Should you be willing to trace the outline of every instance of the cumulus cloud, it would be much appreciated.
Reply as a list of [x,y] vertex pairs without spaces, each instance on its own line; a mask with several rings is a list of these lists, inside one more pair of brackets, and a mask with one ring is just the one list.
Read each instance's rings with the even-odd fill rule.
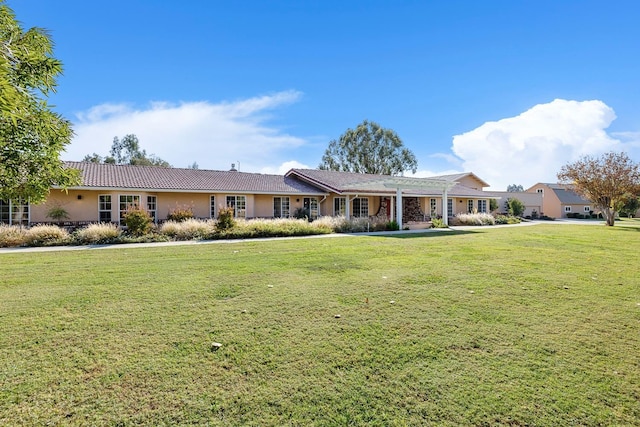
[[295,168],[298,169],[312,169],[312,167],[302,163],[295,160],[290,160],[292,161],[287,161],[283,163],[276,167],[269,167],[271,166],[264,167],[259,170],[260,173],[269,174],[274,174],[283,175],[290,170]]
[[242,162],[243,170],[255,171],[281,163],[279,153],[305,145],[306,140],[288,134],[268,123],[270,110],[299,101],[302,94],[296,91],[285,91],[274,94],[229,102],[214,103],[208,102],[185,102],[178,104],[155,102],[141,109],[127,104],[103,104],[78,114],[74,125],[75,135],[63,158],[67,160],[80,160],[87,154],[95,152],[102,155],[108,154],[113,138],[133,134],[137,136],[144,150],[165,160],[177,167],[185,167],[196,162],[201,169],[228,169],[232,163]]
[[539,104],[515,117],[485,123],[479,127],[463,134],[454,136],[452,150],[462,161],[464,170],[473,172],[489,183],[493,190],[505,190],[508,184],[520,184],[526,188],[538,182],[557,182],[556,174],[563,165],[586,155],[599,155],[608,151],[621,151],[621,141],[611,136],[605,131],[616,117],[614,110],[598,99],[584,102],[557,99],[549,103]]

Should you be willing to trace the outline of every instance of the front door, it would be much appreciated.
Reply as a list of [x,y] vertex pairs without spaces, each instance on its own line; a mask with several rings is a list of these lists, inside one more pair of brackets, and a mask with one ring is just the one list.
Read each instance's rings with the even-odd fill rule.
[[319,205],[318,198],[312,197],[304,197],[303,200],[303,206],[304,210],[308,213],[309,220],[314,220],[318,218],[319,212]]

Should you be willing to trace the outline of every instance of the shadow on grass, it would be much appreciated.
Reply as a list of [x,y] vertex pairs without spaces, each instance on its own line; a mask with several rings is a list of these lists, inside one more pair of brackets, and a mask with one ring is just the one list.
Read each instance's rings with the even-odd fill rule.
[[400,231],[392,232],[381,234],[369,234],[365,233],[361,234],[354,234],[354,235],[366,237],[379,237],[403,239],[424,238],[447,237],[454,235],[476,234],[483,231],[481,230],[477,230],[472,231],[466,230],[451,230],[434,231],[430,231],[426,230],[423,232],[418,232],[404,233]]

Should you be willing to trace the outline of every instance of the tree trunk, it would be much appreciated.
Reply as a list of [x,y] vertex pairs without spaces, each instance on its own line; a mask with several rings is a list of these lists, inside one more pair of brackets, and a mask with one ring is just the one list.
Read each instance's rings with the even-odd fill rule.
[[616,214],[615,210],[609,209],[611,208],[607,208],[602,210],[602,212],[606,221],[606,226],[614,226],[615,220],[615,214]]

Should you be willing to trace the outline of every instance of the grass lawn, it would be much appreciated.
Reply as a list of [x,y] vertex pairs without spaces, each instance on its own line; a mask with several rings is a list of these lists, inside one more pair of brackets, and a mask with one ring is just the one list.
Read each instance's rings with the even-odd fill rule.
[[[640,425],[640,276],[638,272],[640,222],[625,219],[614,227],[552,224],[524,227],[486,227],[473,230],[410,235],[323,238],[166,247],[0,254],[0,425],[369,425],[389,426],[446,425],[497,426]],[[212,342],[222,343],[220,350],[212,351]]]

